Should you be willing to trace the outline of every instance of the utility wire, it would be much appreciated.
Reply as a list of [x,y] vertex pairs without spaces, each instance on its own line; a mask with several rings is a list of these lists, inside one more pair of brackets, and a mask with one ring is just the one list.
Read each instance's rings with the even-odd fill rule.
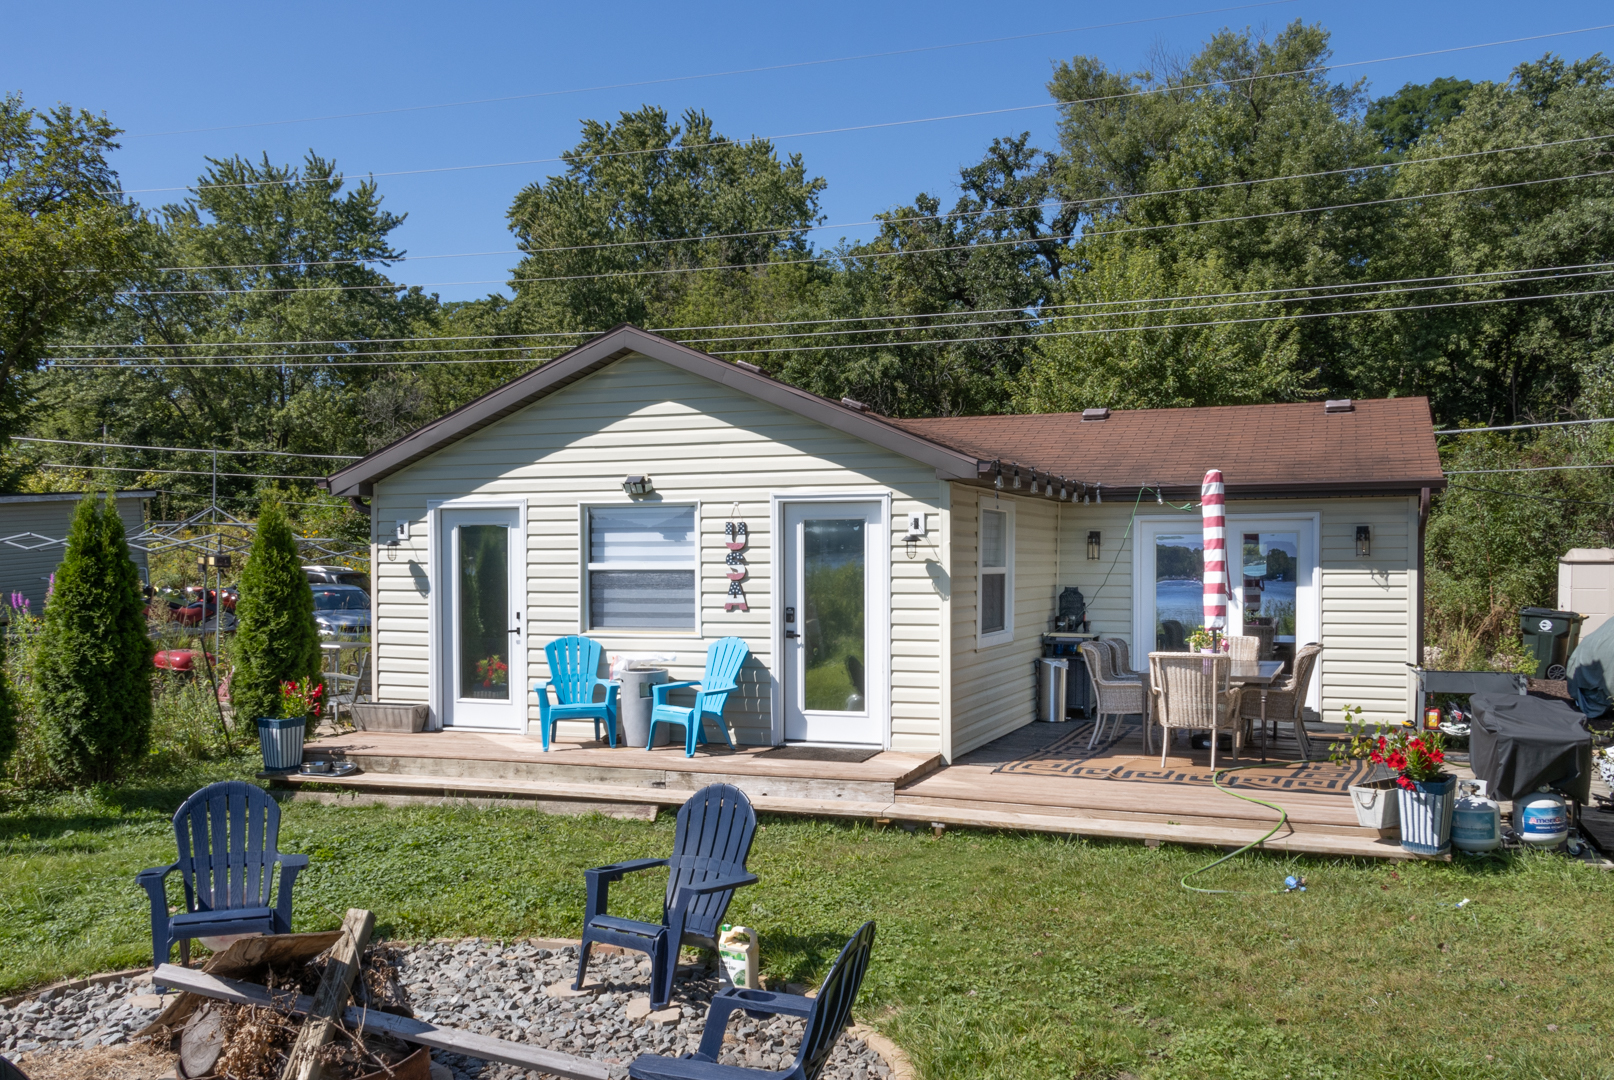
[[1614,462],[1594,464],[1490,469],[1464,470],[1443,470],[1445,475],[1468,475],[1541,472],[1548,471],[1563,471],[1614,468]]
[[1286,4],[1296,0],[1269,0],[1263,2],[1070,28],[887,51],[697,74],[451,102],[282,120],[144,133],[125,137],[146,138],[285,125],[435,110],[665,84],[827,65],[871,59],[878,59],[1062,35]]
[[[1500,285],[1508,282],[1494,280],[1522,274],[1543,274],[1610,266],[1614,261],[1490,271],[1471,271],[1440,275],[1359,282],[1288,286],[1207,294],[1201,293],[1162,297],[1123,298],[1044,305],[1037,312],[1071,309],[1255,296],[1334,289],[1367,288],[1468,278],[1490,280]],[[272,347],[315,345],[364,345],[418,342],[429,343],[448,341],[595,337],[605,331],[589,330],[498,334],[292,341],[96,343],[92,344],[60,343],[55,348],[131,349],[164,348]],[[952,317],[974,314],[999,314],[1028,311],[1023,307],[922,313],[779,320],[770,322],[714,324],[647,328],[650,333],[667,334],[695,331],[764,328]],[[276,355],[299,357],[307,354],[258,354],[218,357],[213,359],[266,359]],[[121,357],[47,357],[51,360],[126,359]],[[532,347],[572,349],[572,344]],[[499,348],[512,349],[523,347],[512,345]],[[433,353],[454,351],[432,349]]]
[[1614,422],[1614,418],[1603,418],[1567,421],[1534,423],[1487,427],[1459,429],[1438,429],[1433,433],[1437,436],[1472,433],[1495,432],[1543,428],[1562,427]]
[[[1326,72],[1333,70],[1446,54],[1611,29],[1614,23],[1585,28],[1343,63],[1316,65],[1306,68],[1199,83],[1174,84],[1090,98],[967,112],[815,130],[760,137],[762,141],[774,142],[789,139],[884,129],[930,123],[1098,103],[1122,99],[1227,86]],[[587,154],[568,153],[564,156],[470,165],[366,173],[369,178],[444,173],[565,162],[569,163],[698,149],[737,149],[745,145],[726,140],[697,147],[658,147]],[[285,179],[111,191],[107,194],[131,194],[284,185]]]
[[329,454],[314,454],[267,450],[187,448],[149,445],[66,440],[12,435],[11,440],[19,442],[77,446],[84,447],[151,450],[170,452],[256,456],[261,455],[298,458],[360,460],[363,455]]
[[919,248],[904,247],[896,250],[852,253],[840,252],[803,258],[687,267],[675,267],[570,275],[405,284],[180,289],[169,290],[153,289],[121,291],[120,296],[188,296],[386,291],[486,284],[524,284],[663,276],[677,274],[738,270],[760,270],[774,267],[839,262],[851,264],[867,260],[1020,245],[1034,245],[1061,241],[1233,223],[1418,201],[1431,198],[1478,193],[1614,175],[1614,170],[1600,170],[1592,172],[1345,203],[1244,215],[1042,236]]
[[308,481],[320,479],[319,475],[297,475],[225,472],[152,468],[123,467],[103,465],[40,462],[34,463],[37,467],[73,470],[93,470],[131,472],[141,474],[183,475],[228,477],[233,478],[278,479]]
[[[729,233],[706,234],[687,237],[653,238],[586,244],[520,248],[424,256],[403,255],[362,259],[302,260],[268,263],[150,267],[149,272],[186,272],[380,264],[515,254],[529,257],[533,255],[741,239],[862,227],[871,225],[951,220],[1035,209],[1061,210],[1072,206],[1117,204],[1145,198],[1213,191],[1262,184],[1391,169],[1506,153],[1565,146],[1614,138],[1614,133],[1398,161],[1363,164],[1314,172],[1235,180],[1212,184],[1120,194],[1098,198],[1059,200],[1044,199],[1038,202],[940,214],[891,216],[851,222],[796,225]],[[97,271],[70,271],[74,273],[91,273]]]
[[1614,503],[1607,503],[1581,499],[1563,498],[1531,495],[1523,493],[1462,484],[1447,484],[1448,489],[1456,489],[1489,493],[1527,500],[1601,507],[1614,509]]

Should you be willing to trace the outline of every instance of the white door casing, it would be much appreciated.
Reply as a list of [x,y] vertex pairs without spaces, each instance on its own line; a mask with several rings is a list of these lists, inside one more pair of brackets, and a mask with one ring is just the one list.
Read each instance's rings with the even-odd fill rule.
[[[524,732],[528,712],[526,608],[527,604],[525,502],[464,499],[439,504],[430,510],[434,579],[430,660],[431,699],[441,727]],[[489,590],[481,585],[502,568],[504,579]]]
[[[780,718],[775,741],[886,747],[890,740],[890,599],[889,496],[866,498],[841,494],[833,497],[776,497],[774,520],[776,525],[775,608]],[[846,586],[861,575],[861,595],[853,595]],[[861,687],[855,685],[861,667]]]

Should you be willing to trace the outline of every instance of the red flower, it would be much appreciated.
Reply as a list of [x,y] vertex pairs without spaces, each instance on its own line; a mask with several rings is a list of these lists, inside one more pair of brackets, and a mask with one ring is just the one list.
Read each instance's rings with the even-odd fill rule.
[[1406,790],[1414,790],[1415,786],[1411,780],[1404,776],[1398,776],[1396,782],[1399,787]]

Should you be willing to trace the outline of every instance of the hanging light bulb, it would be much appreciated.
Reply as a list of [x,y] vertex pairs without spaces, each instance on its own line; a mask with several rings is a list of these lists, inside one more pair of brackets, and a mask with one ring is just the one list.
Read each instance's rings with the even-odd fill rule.
[[1098,504],[1102,504],[1102,485],[1100,484],[1096,486],[1096,501]]
[[1017,465],[1014,470],[1013,483],[1013,488],[1018,491],[1022,486],[1022,479]]
[[1158,486],[1156,490],[1157,496],[1157,503],[1164,505],[1163,495],[1160,488],[1159,490]]
[[1030,494],[1037,494],[1039,491],[1039,480],[1035,470],[1032,470],[1031,475]]
[[1001,464],[999,463],[995,468],[995,474],[994,487],[1001,490],[1003,486],[1003,478]]

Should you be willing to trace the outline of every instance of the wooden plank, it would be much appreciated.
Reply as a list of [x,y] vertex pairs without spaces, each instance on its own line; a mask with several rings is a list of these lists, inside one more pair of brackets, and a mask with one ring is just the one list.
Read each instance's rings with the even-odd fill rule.
[[326,1072],[319,1060],[319,1050],[333,1038],[336,1030],[334,1018],[346,1005],[361,962],[363,950],[374,928],[375,919],[373,911],[349,908],[343,921],[340,938],[332,950],[311,1008],[281,1072],[281,1080],[322,1080]]
[[[380,1012],[350,1006],[342,1013],[345,1024],[356,1029],[384,1031],[411,1043],[526,1068],[570,1080],[610,1080],[607,1066],[590,1060]],[[288,991],[275,991],[257,984],[222,978],[179,966],[165,964],[159,967],[155,977],[160,983],[206,997],[240,1004],[306,1014],[313,1005],[313,998]]]

